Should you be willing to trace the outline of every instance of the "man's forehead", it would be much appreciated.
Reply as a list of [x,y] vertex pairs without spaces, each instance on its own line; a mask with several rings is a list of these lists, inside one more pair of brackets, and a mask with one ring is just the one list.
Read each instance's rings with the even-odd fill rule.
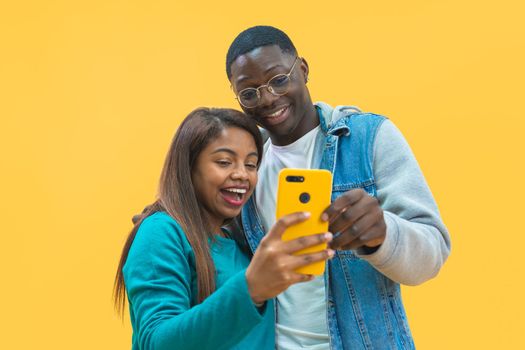
[[282,52],[279,46],[275,45],[265,46],[256,48],[236,58],[232,64],[232,66],[237,65],[243,65],[251,61],[255,61],[259,63],[270,63],[274,61],[280,62],[285,58],[286,54]]
[[253,72],[262,72],[273,69],[274,67],[281,66],[287,67],[290,59],[290,55],[282,51],[280,47],[276,45],[272,45],[270,46],[265,46],[257,48],[236,58],[231,65],[232,78],[235,80],[242,80],[244,76],[239,76],[239,74],[246,74],[245,70],[249,69]]

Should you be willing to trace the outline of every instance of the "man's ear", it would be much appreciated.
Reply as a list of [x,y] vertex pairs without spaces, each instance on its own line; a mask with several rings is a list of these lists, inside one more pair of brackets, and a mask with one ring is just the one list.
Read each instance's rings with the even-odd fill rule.
[[303,74],[304,82],[306,84],[308,82],[309,68],[308,64],[305,58],[302,57],[300,58],[301,62],[300,67]]

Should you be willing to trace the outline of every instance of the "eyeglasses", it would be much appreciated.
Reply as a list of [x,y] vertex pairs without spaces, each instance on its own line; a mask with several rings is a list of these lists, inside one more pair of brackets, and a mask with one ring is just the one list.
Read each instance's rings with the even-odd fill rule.
[[252,88],[252,87],[241,90],[237,95],[236,98],[243,107],[248,108],[252,108],[256,107],[260,104],[261,100],[261,94],[259,90],[260,89],[265,87],[272,94],[276,96],[281,96],[287,93],[289,89],[290,85],[290,76],[299,58],[300,57],[296,57],[294,62],[288,74],[279,74],[271,78],[267,83],[256,88]]

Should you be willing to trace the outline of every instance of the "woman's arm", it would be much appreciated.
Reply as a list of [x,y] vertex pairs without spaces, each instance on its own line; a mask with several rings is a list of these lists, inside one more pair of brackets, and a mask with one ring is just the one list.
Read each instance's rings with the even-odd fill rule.
[[238,342],[262,320],[262,315],[254,305],[249,294],[244,270],[237,273],[203,302],[192,308],[192,277],[195,273],[193,265],[193,253],[179,225],[163,212],[150,217],[143,222],[132,246],[124,270],[124,275],[131,311],[134,317],[134,335],[141,349],[215,349],[228,348]]

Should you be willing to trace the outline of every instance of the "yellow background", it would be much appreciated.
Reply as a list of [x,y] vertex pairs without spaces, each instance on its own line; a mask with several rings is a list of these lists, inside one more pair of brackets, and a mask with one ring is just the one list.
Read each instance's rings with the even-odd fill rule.
[[112,283],[121,247],[130,227],[130,217],[154,198],[163,159],[178,123],[190,111],[200,105],[237,107],[224,72],[224,54],[238,32],[254,24],[271,24],[286,30],[310,65],[310,88],[313,99],[335,104],[354,104],[365,110],[387,115],[401,128],[417,156],[453,238],[453,252],[438,278],[421,286],[403,288],[409,321],[419,349],[516,349],[525,347],[525,286],[523,211],[524,154],[525,8],[521,1],[342,1],[338,2],[272,1],[204,2],[160,1],[2,1],[0,3],[0,164],[1,168],[0,319],[0,349],[129,349],[131,333],[128,319],[123,322],[114,314],[111,302]]

